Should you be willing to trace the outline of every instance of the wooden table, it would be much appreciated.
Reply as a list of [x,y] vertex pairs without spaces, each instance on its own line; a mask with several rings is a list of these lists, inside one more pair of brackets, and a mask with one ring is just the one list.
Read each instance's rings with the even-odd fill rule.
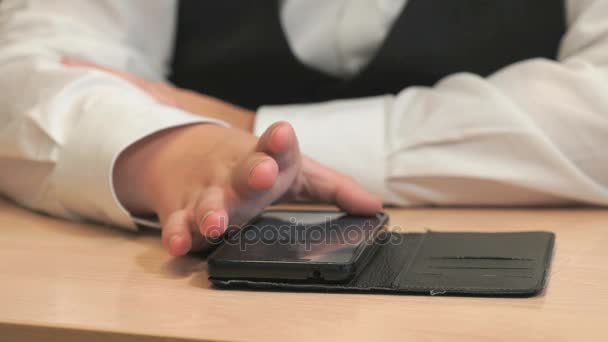
[[341,340],[356,341],[386,340],[547,341],[580,340],[608,341],[608,211],[596,209],[558,209],[522,210],[431,209],[389,210],[392,225],[408,231],[418,231],[427,228],[446,231],[461,230],[487,231],[548,230],[557,233],[557,248],[548,288],[542,296],[526,299],[474,298],[380,295],[232,291],[212,290],[207,279],[206,264],[193,257],[171,259],[161,248],[157,232],[134,234],[111,228],[67,222],[32,213],[0,200],[0,341],[164,341],[182,338],[188,340],[259,341]]

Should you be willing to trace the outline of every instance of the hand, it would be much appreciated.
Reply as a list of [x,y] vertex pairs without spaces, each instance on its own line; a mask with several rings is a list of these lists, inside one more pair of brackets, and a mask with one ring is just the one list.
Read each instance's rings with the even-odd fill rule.
[[134,215],[157,214],[161,222],[163,245],[170,254],[177,256],[208,247],[208,239],[219,237],[229,226],[241,226],[271,204],[280,201],[301,201],[334,204],[353,214],[374,214],[382,209],[381,201],[368,193],[353,180],[308,158],[301,156],[294,130],[286,123],[278,123],[272,126],[258,139],[245,131],[252,131],[254,114],[243,109],[204,95],[180,89],[165,83],[148,81],[125,72],[115,71],[89,63],[67,58],[62,61],[68,66],[97,68],[123,78],[144,90],[162,104],[178,107],[193,113],[220,119],[230,124],[235,128],[227,128],[211,124],[201,124],[162,131],[131,146],[119,157],[114,172],[114,184],[119,200]]
[[114,174],[115,187],[120,201],[134,214],[157,213],[162,225],[162,242],[167,251],[174,256],[183,255],[192,250],[201,250],[209,246],[209,238],[218,238],[229,226],[241,226],[277,200],[318,202],[334,204],[351,213],[364,215],[373,214],[381,210],[381,202],[363,189],[351,179],[300,155],[297,139],[291,126],[286,123],[277,123],[270,127],[259,139],[241,130],[210,124],[200,124],[167,130],[142,140],[129,148],[119,157]]
[[189,90],[178,88],[168,83],[150,81],[133,74],[126,72],[112,69],[88,62],[76,59],[66,57],[61,60],[65,66],[92,68],[104,71],[124,79],[137,86],[162,104],[178,108],[191,113],[224,121],[233,127],[239,128],[248,132],[253,132],[255,113],[213,97],[198,93]]

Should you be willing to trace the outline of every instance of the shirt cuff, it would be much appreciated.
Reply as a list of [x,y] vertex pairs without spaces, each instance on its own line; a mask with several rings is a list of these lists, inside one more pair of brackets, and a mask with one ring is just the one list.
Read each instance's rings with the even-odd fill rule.
[[123,98],[119,100],[101,96],[97,96],[85,101],[85,110],[74,130],[65,143],[61,152],[54,175],[61,193],[62,206],[72,217],[107,223],[133,230],[137,229],[136,221],[120,203],[114,190],[112,177],[114,165],[119,155],[131,145],[147,136],[168,128],[198,123],[213,123],[225,125],[223,122],[205,118],[179,110],[153,103],[143,106],[136,97],[131,104]]
[[386,162],[385,149],[385,119],[391,96],[376,97],[350,100],[340,100],[317,104],[274,106],[263,106],[257,112],[254,130],[256,135],[261,136],[266,129],[274,123],[280,121],[289,122],[294,128],[299,140],[302,153],[325,165],[354,178],[367,190],[383,198],[390,198],[385,182],[385,166]]

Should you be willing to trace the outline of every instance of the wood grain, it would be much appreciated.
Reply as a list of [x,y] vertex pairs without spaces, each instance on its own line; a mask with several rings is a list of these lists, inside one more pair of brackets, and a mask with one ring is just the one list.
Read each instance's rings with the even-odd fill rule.
[[441,231],[496,231],[549,230],[557,233],[557,247],[548,289],[541,297],[525,299],[477,298],[235,291],[223,291],[210,288],[204,262],[195,257],[171,258],[161,249],[157,232],[129,233],[114,228],[68,222],[36,214],[0,200],[0,341],[74,341],[78,340],[131,341],[189,340],[262,341],[344,340],[353,341],[387,340],[546,341],[587,340],[608,340],[608,211],[596,209],[389,209],[393,229],[418,231],[428,228]]

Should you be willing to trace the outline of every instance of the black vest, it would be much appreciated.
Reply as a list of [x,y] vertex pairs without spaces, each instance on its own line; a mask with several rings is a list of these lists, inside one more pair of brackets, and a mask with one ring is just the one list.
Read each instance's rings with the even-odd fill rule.
[[369,64],[354,77],[347,79],[333,77],[302,64],[292,53],[280,21],[279,0],[180,0],[177,36],[171,80],[178,86],[205,93],[254,110],[258,105],[314,102],[332,99],[370,96],[397,92],[409,86],[420,85],[431,86],[445,76],[459,72],[470,72],[484,76],[512,63],[536,57],[555,59],[560,42],[565,32],[565,0],[410,0],[392,28],[383,45]]

